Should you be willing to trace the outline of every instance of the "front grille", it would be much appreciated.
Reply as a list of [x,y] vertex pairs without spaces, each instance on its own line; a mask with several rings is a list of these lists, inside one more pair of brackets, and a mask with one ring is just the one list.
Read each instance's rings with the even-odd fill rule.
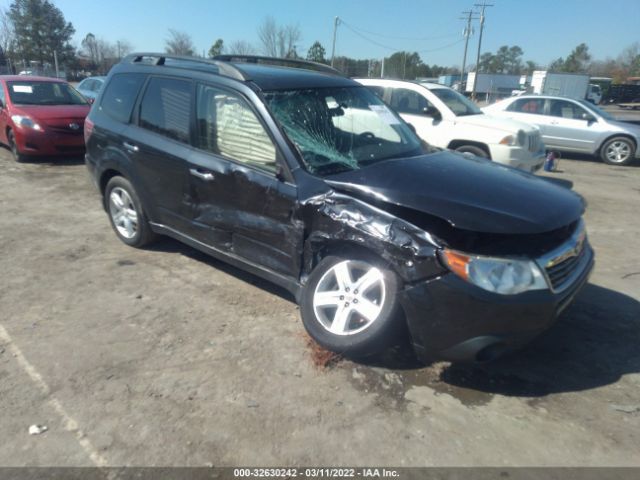
[[533,133],[528,134],[528,150],[531,152],[537,152],[539,148],[540,144],[540,134],[537,132]]
[[585,243],[580,243],[578,247],[579,251],[575,255],[574,252],[569,252],[569,256],[558,263],[552,265],[545,268],[548,277],[554,290],[561,290],[576,270],[582,263],[582,261],[587,254],[588,248],[586,248]]
[[63,127],[55,126],[49,127],[51,131],[52,131],[59,134],[74,135],[74,136],[79,135],[83,135],[83,125],[78,123],[79,127],[79,128],[75,130],[74,130],[67,126],[68,127]]

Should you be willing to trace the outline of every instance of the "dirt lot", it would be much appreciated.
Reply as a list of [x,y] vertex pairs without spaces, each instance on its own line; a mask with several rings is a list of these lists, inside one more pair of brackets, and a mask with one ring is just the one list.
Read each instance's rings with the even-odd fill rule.
[[[597,253],[597,267],[588,286],[555,327],[520,353],[489,365],[460,367],[442,363],[423,368],[404,355],[391,353],[367,365],[343,361],[328,369],[314,367],[295,303],[285,292],[168,239],[147,250],[135,250],[120,243],[112,232],[81,161],[15,164],[5,149],[0,149],[0,398],[0,465],[396,465],[640,465],[640,257],[636,248],[640,237],[640,167],[610,167],[586,158],[560,161],[560,172],[548,176],[570,182],[590,202],[586,216],[590,237]],[[49,431],[33,437],[26,433],[30,424],[45,424]]]

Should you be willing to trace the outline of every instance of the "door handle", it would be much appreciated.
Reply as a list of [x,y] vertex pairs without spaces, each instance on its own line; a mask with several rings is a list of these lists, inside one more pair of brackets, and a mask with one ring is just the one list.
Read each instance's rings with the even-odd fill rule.
[[213,173],[200,171],[199,169],[190,169],[190,174],[201,179],[206,181],[210,181],[214,180],[215,177],[214,177]]
[[126,147],[124,148],[131,152],[137,152],[139,151],[139,147],[130,143],[126,142],[123,142],[123,146]]

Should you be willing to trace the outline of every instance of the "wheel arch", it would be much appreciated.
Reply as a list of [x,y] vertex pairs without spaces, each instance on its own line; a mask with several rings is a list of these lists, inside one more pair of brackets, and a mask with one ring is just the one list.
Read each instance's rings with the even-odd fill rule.
[[481,149],[487,153],[489,159],[491,159],[491,153],[489,148],[487,144],[485,143],[470,140],[454,139],[449,142],[447,148],[453,150],[463,146],[467,145],[476,147]]
[[636,139],[632,135],[625,133],[615,133],[617,134],[612,134],[606,137],[600,144],[596,150],[596,155],[600,155],[602,151],[602,148],[606,143],[615,138],[621,137],[630,140],[634,146],[634,153],[637,152],[638,146]]
[[113,177],[117,176],[121,176],[129,180],[130,180],[125,174],[118,170],[114,168],[108,168],[100,175],[99,184],[100,193],[104,196],[106,187],[108,183]]
[[307,275],[325,258],[332,255],[339,256],[350,255],[360,257],[367,257],[383,263],[391,268],[398,273],[389,260],[385,260],[383,256],[375,249],[354,240],[337,239],[322,237],[317,237],[308,240],[305,249],[308,256],[304,264],[305,275]]

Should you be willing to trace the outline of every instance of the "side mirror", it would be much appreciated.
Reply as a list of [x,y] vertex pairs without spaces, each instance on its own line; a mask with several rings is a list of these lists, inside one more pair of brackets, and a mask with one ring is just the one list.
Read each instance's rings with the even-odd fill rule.
[[287,180],[285,170],[283,166],[278,162],[277,164],[276,162],[276,167],[275,176],[279,181],[284,182]]
[[595,122],[596,122],[596,118],[591,115],[588,113],[583,113],[582,115],[582,119],[587,121],[587,122],[589,125]]
[[441,114],[437,108],[433,107],[426,107],[424,108],[423,109],[423,114],[426,116],[431,117],[435,120],[433,121],[438,121],[442,118]]

